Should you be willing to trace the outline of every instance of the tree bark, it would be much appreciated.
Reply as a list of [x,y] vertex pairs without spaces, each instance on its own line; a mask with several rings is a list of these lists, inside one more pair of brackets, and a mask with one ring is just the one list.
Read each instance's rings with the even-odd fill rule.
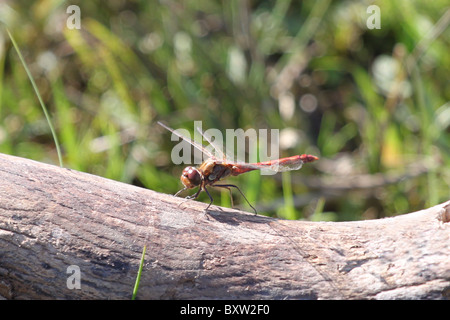
[[448,299],[450,295],[450,201],[422,211],[380,220],[348,222],[314,222],[281,220],[230,209],[212,206],[209,214],[205,214],[206,203],[182,199],[84,173],[11,156],[0,155],[0,297],[8,299],[131,299],[143,248],[147,248],[137,299]]

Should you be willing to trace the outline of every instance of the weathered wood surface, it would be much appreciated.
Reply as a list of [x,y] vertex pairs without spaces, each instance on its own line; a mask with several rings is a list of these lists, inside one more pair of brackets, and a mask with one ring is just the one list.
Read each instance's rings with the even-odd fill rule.
[[[285,221],[214,206],[208,217],[204,213],[205,203],[190,201],[75,171],[6,155],[0,155],[0,297],[10,299],[130,299],[144,245],[147,249],[138,298],[143,299],[448,299],[450,295],[450,201],[425,210],[400,216],[378,220],[333,223],[321,222]],[[81,289],[67,288],[68,266],[79,266],[81,273]]]

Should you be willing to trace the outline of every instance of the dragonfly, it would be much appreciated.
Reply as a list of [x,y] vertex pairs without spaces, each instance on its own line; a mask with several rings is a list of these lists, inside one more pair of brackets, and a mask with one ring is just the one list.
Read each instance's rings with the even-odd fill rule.
[[216,156],[201,144],[198,143],[193,140],[182,135],[158,120],[159,125],[171,132],[200,151],[208,158],[198,167],[188,166],[183,170],[180,179],[185,188],[178,191],[174,196],[178,196],[182,191],[199,187],[196,193],[185,198],[188,199],[196,199],[202,191],[205,191],[211,201],[205,209],[206,213],[214,201],[206,186],[229,189],[232,207],[234,206],[231,188],[236,188],[257,215],[256,209],[250,203],[238,186],[231,184],[223,184],[218,182],[223,179],[230,176],[237,176],[244,173],[255,170],[270,170],[276,172],[282,172],[296,170],[300,169],[304,163],[309,163],[320,159],[313,155],[305,154],[257,163],[244,163],[231,161],[227,160],[227,157],[201,129],[197,127],[197,130],[202,136],[214,149],[219,156]]

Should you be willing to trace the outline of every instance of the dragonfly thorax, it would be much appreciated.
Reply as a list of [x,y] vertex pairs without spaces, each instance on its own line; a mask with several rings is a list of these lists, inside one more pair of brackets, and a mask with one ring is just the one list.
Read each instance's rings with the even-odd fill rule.
[[201,175],[201,174],[197,168],[190,166],[184,169],[180,178],[181,181],[186,188],[193,188],[200,185],[202,180]]

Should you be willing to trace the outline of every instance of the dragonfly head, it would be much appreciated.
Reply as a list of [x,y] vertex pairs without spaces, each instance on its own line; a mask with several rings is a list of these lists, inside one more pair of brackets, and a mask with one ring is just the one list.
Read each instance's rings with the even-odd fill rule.
[[181,181],[185,187],[190,189],[200,185],[202,180],[201,175],[198,169],[194,167],[189,166],[184,169],[180,178]]

